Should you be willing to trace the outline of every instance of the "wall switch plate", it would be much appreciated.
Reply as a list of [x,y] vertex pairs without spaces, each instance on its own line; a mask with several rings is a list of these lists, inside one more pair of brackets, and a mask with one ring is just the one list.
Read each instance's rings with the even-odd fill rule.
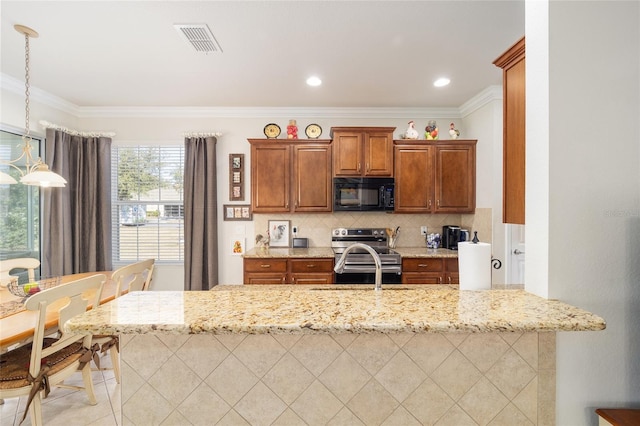
[[295,237],[297,235],[298,231],[298,227],[296,226],[292,226],[292,233]]
[[421,226],[420,231],[422,236],[426,236],[427,234],[427,226]]

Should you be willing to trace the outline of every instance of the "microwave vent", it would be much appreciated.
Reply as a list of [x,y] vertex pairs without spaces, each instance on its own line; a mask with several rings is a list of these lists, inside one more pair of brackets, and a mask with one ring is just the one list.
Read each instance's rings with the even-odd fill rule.
[[198,52],[210,53],[211,52],[222,52],[222,49],[216,40],[209,28],[207,24],[175,24],[174,27],[183,39],[187,42]]

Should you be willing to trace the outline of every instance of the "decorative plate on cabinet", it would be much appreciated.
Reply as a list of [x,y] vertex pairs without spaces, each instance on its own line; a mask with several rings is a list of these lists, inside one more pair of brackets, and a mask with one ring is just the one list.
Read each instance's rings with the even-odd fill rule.
[[280,127],[277,124],[273,123],[268,123],[264,128],[264,133],[267,138],[272,139],[272,138],[276,138],[280,135],[281,131]]
[[314,139],[320,137],[320,136],[322,132],[322,128],[317,124],[309,124],[305,129],[305,133],[308,138],[312,138]]

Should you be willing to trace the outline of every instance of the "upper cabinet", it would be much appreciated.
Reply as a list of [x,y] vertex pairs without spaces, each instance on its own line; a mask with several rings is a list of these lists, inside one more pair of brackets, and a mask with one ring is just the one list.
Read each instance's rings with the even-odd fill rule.
[[295,212],[328,212],[332,210],[331,164],[332,152],[330,140],[315,140],[311,141],[297,140],[249,139],[251,146],[251,192],[252,210],[256,213]]
[[457,140],[453,142],[395,140],[395,213],[471,213],[475,212],[476,194],[476,140]]
[[333,176],[368,176],[389,177],[393,176],[393,133],[396,127],[333,127],[331,131],[333,143]]
[[494,62],[495,65],[503,69],[503,223],[525,224],[525,150],[526,144],[525,131],[526,127],[525,68],[525,41],[524,36]]

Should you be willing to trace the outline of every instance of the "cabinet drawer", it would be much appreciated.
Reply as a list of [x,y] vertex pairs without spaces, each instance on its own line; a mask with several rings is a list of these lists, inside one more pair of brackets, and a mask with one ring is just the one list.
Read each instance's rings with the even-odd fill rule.
[[244,259],[244,267],[246,272],[280,272],[287,273],[287,259]]
[[309,273],[326,272],[333,273],[333,259],[291,259],[290,261],[292,273]]
[[403,272],[440,272],[444,270],[443,259],[437,258],[409,258],[403,260],[402,264]]

